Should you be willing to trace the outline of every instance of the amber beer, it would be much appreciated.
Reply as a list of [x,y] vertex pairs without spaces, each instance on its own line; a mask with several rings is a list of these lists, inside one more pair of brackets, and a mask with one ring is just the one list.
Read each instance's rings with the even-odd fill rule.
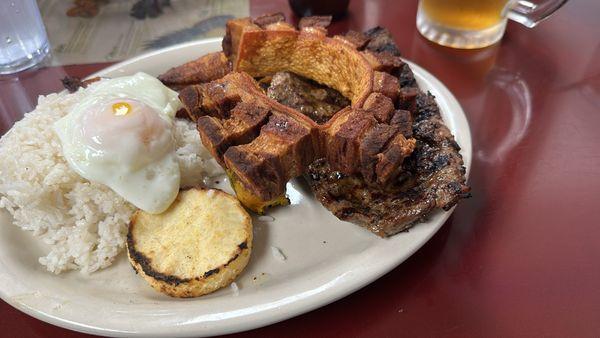
[[549,16],[565,4],[568,0],[420,0],[416,21],[418,31],[426,38],[433,42],[450,47],[467,49],[482,48],[493,44],[499,41],[504,33],[508,19],[515,21],[529,28],[534,27],[540,22]]
[[476,30],[488,28],[500,24],[504,17],[503,12],[508,2],[507,0],[422,0],[422,9],[429,18],[441,25],[456,29]]
[[517,0],[420,0],[417,16],[417,27],[420,33],[428,39],[442,45],[458,48],[479,48],[491,45],[499,40],[503,35],[507,20],[507,13],[511,4],[515,4]]

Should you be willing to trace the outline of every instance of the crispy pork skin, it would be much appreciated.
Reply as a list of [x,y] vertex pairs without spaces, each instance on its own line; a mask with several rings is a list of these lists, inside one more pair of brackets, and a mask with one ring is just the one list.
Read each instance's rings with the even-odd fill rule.
[[[351,32],[331,38],[326,35],[327,18],[303,18],[299,30],[288,24],[280,14],[270,14],[255,19],[245,18],[232,20],[227,23],[227,33],[223,41],[223,53],[206,57],[212,59],[186,65],[188,69],[178,69],[162,79],[175,78],[171,84],[191,84],[179,92],[185,113],[196,122],[202,141],[228,173],[238,198],[248,208],[260,213],[270,206],[285,204],[285,186],[290,179],[305,174],[318,199],[339,218],[357,223],[382,236],[390,236],[425,218],[436,208],[448,210],[462,198],[469,196],[462,159],[453,136],[444,123],[434,99],[430,94],[420,91],[410,67],[400,58],[400,54],[388,30],[378,27],[363,33]],[[210,72],[197,70],[211,63],[223,65],[217,68],[225,75],[214,79]]]
[[176,67],[170,69],[158,77],[161,82],[167,86],[175,90],[179,90],[189,85],[209,82],[221,78],[232,71],[232,65],[223,52],[216,52],[207,54],[197,59]]

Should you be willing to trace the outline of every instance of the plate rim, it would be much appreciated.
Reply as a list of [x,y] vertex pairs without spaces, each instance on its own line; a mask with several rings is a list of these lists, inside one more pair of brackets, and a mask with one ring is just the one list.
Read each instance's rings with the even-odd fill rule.
[[[0,287],[0,298],[13,307],[37,319],[59,327],[84,333],[114,336],[127,336],[162,337],[175,335],[186,337],[192,336],[226,334],[254,329],[289,319],[327,305],[353,293],[372,283],[398,266],[411,256],[433,237],[444,224],[454,211],[454,208],[441,214],[439,222],[433,225],[422,241],[400,256],[390,259],[383,264],[378,264],[375,272],[361,279],[351,278],[342,279],[333,287],[327,289],[320,293],[287,303],[279,308],[271,308],[248,315],[248,322],[219,328],[212,327],[212,331],[203,330],[200,322],[189,323],[178,327],[177,331],[172,333],[117,330],[95,326],[73,321],[39,310],[8,297],[4,290]],[[453,109],[448,112],[459,124],[468,127],[461,131],[465,144],[460,144],[467,180],[471,169],[472,155],[472,140],[470,126],[464,110],[457,99],[443,83],[432,74],[417,64],[403,58],[409,65],[417,77],[429,83],[430,87],[435,88],[436,94],[442,96]],[[102,76],[108,73],[115,72],[129,65],[141,62],[146,59],[177,50],[220,42],[222,38],[214,38],[198,40],[171,46],[161,49],[144,53],[132,58],[111,65],[88,76],[87,78]],[[315,296],[327,294],[327,296],[319,298]],[[262,314],[262,318],[256,318],[256,314]]]

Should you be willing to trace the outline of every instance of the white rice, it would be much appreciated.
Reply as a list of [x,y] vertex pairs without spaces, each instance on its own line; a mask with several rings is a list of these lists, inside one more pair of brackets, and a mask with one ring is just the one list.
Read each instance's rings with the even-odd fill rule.
[[[37,108],[22,119],[0,140],[0,208],[4,208],[12,214],[16,226],[32,232],[50,246],[50,252],[38,261],[50,271],[56,273],[73,269],[88,273],[109,266],[124,247],[128,221],[136,208],[104,185],[87,181],[70,169],[62,155],[60,142],[52,129],[53,123],[69,112],[72,105],[81,100],[86,90],[82,89],[73,94],[63,93],[40,96]],[[212,176],[222,173],[221,169],[202,145],[193,123],[178,119],[174,125],[174,132],[178,149],[177,154],[181,172],[181,187],[199,185]]]

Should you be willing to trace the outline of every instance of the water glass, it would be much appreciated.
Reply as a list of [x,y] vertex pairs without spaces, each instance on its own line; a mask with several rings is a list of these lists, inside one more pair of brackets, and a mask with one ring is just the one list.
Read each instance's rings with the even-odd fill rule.
[[0,74],[11,74],[32,67],[41,61],[49,52],[49,42],[39,9],[35,0],[0,0]]

